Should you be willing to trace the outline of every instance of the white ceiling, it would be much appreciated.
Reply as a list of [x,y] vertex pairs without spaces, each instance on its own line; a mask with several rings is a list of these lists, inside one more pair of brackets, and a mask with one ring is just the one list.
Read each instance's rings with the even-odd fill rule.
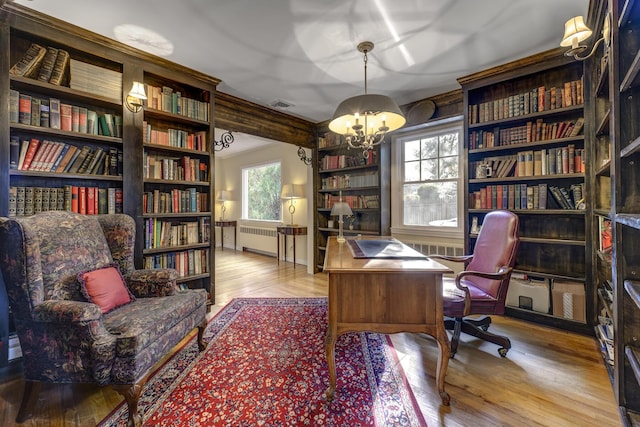
[[167,59],[221,79],[220,91],[267,106],[279,100],[294,105],[281,111],[316,122],[330,119],[337,104],[345,98],[364,93],[364,71],[362,54],[355,49],[359,42],[369,40],[376,44],[368,60],[368,92],[389,95],[400,105],[459,88],[456,78],[559,46],[565,21],[574,16],[587,14],[589,0],[179,0],[15,0],[15,2],[114,39],[114,26],[122,24],[137,24],[161,34],[175,46]]

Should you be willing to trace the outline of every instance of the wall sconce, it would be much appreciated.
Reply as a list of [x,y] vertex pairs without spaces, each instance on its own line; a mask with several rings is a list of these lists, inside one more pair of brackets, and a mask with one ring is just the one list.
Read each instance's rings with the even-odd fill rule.
[[217,199],[220,203],[220,208],[221,212],[220,221],[224,221],[224,212],[226,211],[226,207],[225,202],[231,200],[231,191],[221,190],[218,194]]
[[281,199],[289,199],[289,211],[291,215],[291,223],[286,225],[293,226],[298,226],[294,222],[293,216],[295,212],[294,199],[300,199],[304,197],[304,190],[302,185],[298,184],[286,184],[282,186]]
[[307,156],[306,152],[302,146],[298,146],[298,150],[297,153],[301,161],[302,161],[307,165],[311,165],[312,161],[312,157],[307,157]]
[[608,13],[603,24],[602,37],[595,42],[591,51],[587,56],[577,56],[589,48],[585,45],[580,45],[581,42],[589,38],[592,34],[592,30],[587,27],[584,22],[583,16],[577,16],[566,21],[564,36],[559,46],[571,48],[565,52],[565,56],[572,56],[577,60],[582,61],[591,57],[600,43],[604,41],[606,46],[609,46],[610,38],[610,16]]
[[229,148],[230,144],[234,142],[234,136],[233,136],[231,131],[226,131],[228,132],[223,133],[220,138],[220,141],[215,141],[215,138],[214,141],[214,150],[216,151],[220,151],[225,148]]
[[343,216],[349,216],[353,215],[351,208],[348,203],[342,201],[342,193],[340,192],[339,202],[335,203],[332,208],[330,215],[339,217],[338,223],[339,225],[339,233],[337,239],[337,243],[344,243],[346,240],[343,234]]
[[132,87],[127,96],[125,102],[126,107],[132,112],[136,113],[142,110],[143,105],[142,101],[147,99],[146,92],[145,94],[144,84],[136,81],[133,81]]

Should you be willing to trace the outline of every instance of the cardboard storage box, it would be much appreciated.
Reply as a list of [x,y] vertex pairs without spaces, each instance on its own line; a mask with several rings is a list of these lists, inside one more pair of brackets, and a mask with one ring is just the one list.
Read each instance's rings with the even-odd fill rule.
[[573,320],[586,323],[586,304],[585,287],[583,283],[577,282],[558,280],[554,280],[553,283],[552,295],[553,313],[554,316]]
[[523,276],[519,277],[512,274],[507,295],[506,305],[531,310],[547,314],[549,313],[550,306],[549,279],[534,279]]

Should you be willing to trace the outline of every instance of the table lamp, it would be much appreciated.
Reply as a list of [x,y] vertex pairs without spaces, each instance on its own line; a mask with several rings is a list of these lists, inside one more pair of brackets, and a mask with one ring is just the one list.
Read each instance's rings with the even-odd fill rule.
[[339,233],[337,238],[337,242],[344,243],[345,239],[343,233],[343,216],[348,216],[353,215],[351,208],[348,203],[342,201],[342,196],[341,191],[339,201],[333,205],[330,215],[333,216],[338,216]]
[[224,221],[224,212],[226,211],[226,207],[225,202],[231,200],[231,191],[221,190],[218,194],[217,199],[220,203],[220,207],[221,213],[220,221]]
[[289,211],[291,215],[291,222],[288,226],[298,226],[294,222],[293,216],[295,211],[294,199],[300,199],[304,197],[304,190],[302,184],[286,184],[282,186],[281,199],[289,199]]

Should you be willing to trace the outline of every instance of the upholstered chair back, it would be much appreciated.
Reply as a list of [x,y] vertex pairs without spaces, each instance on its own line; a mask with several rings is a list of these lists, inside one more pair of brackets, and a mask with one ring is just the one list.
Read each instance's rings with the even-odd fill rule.
[[[515,263],[519,240],[518,233],[519,223],[517,215],[507,211],[500,210],[488,213],[485,217],[473,251],[473,258],[465,270],[494,273],[504,266],[513,267]],[[504,283],[500,280],[495,280],[474,276],[466,276],[462,282],[469,281],[498,300],[505,300],[508,287],[508,283]]]

